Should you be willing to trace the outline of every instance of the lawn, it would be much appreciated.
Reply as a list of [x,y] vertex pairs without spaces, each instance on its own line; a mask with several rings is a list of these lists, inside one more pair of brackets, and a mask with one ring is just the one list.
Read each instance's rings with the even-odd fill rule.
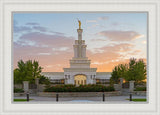
[[[132,101],[139,102],[145,102],[147,100],[145,99],[132,99]],[[128,98],[127,100],[129,100]]]
[[[14,102],[18,102],[27,101],[27,99],[14,99]],[[30,99],[28,100],[32,100],[34,99]]]

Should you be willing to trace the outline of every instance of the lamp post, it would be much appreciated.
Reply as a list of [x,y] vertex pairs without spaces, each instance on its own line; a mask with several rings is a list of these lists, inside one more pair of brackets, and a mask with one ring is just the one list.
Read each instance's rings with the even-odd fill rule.
[[56,100],[58,103],[59,99],[58,101],[59,94],[57,92],[56,96]]
[[26,95],[27,99],[27,103],[29,100],[29,93],[28,91]]
[[103,101],[105,101],[105,95],[103,91]]
[[103,103],[105,101],[105,97],[104,88],[103,86],[103,94],[102,99],[103,97]]
[[132,101],[132,93],[130,91],[130,99],[128,100]]

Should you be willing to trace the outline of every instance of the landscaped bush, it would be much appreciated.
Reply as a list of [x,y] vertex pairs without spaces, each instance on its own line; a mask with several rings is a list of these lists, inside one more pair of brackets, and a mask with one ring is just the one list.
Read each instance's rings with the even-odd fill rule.
[[146,87],[146,82],[141,81],[141,82],[136,83],[138,82],[135,82],[135,87]]
[[146,87],[135,87],[137,88],[133,91],[146,91]]
[[25,91],[22,89],[18,88],[14,88],[14,93],[23,93]]
[[63,84],[65,83],[57,82],[51,82],[51,84]]
[[74,85],[55,85],[57,86],[53,86],[45,89],[44,92],[101,92],[105,91],[106,92],[115,91],[114,88],[115,87],[110,86],[106,86],[108,87],[101,85],[81,85],[77,87]]

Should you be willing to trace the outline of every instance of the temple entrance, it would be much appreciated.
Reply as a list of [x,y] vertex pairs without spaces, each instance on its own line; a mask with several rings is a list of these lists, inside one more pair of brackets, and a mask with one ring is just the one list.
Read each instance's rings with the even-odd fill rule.
[[74,80],[74,82],[76,86],[81,85],[85,85],[86,83],[86,76],[84,75],[79,74],[81,75],[75,75]]

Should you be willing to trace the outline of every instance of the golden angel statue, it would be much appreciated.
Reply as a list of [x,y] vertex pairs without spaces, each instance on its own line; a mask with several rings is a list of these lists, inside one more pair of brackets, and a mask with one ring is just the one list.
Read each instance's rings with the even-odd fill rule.
[[78,20],[79,25],[79,29],[81,29],[81,22],[82,21]]

